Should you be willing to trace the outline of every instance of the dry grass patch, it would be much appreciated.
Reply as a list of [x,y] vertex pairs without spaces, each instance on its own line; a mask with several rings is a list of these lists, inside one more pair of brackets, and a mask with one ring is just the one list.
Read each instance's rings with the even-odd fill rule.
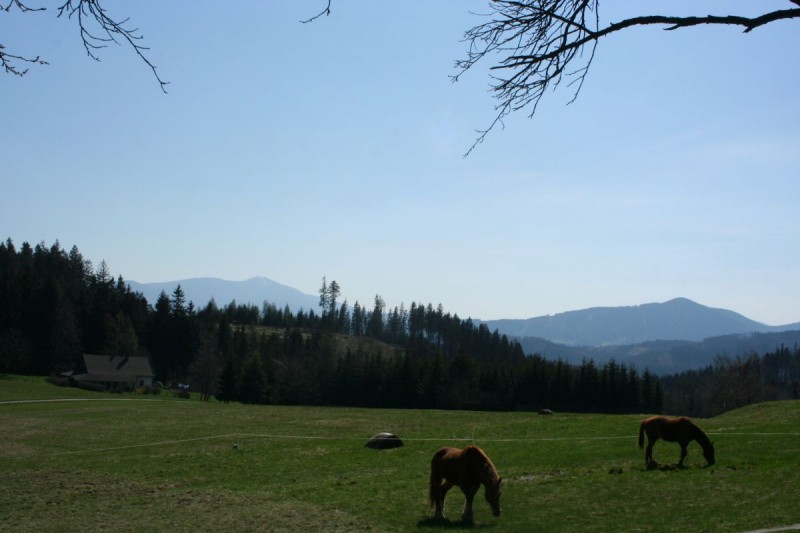
[[265,492],[257,493],[216,489],[198,490],[179,482],[150,484],[116,476],[103,476],[71,469],[48,470],[46,478],[35,470],[26,469],[0,474],[0,487],[16,487],[13,492],[1,488],[3,513],[0,517],[0,531],[110,531],[122,532],[147,530],[156,531],[319,531],[366,531],[375,530],[371,525],[341,509],[328,509],[307,502],[284,498]]

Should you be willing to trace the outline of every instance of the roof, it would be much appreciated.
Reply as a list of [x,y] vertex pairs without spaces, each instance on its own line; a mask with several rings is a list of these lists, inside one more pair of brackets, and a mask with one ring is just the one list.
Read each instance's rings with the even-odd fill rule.
[[83,357],[87,373],[73,376],[78,380],[104,382],[135,382],[137,378],[154,376],[148,358],[139,356],[135,357],[84,354]]

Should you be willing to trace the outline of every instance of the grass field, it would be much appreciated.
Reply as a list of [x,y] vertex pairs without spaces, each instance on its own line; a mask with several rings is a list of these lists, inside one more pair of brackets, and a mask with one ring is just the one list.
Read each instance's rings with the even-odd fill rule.
[[[717,465],[706,469],[698,444],[690,444],[687,468],[644,469],[643,452],[635,445],[640,415],[493,413],[256,406],[132,395],[107,395],[54,387],[41,379],[3,376],[0,385],[0,531],[454,531],[468,528],[459,523],[463,495],[455,488],[448,494],[447,523],[434,521],[427,502],[427,479],[431,455],[439,446],[477,444],[487,452],[504,478],[503,516],[493,518],[481,492],[476,499],[474,529],[512,531],[745,531],[800,523],[800,401],[760,404],[696,422],[712,435],[717,451]],[[378,451],[364,447],[368,438],[379,431],[393,431],[406,442],[400,449]],[[655,460],[670,465],[678,461],[679,446],[659,441],[654,450]]]

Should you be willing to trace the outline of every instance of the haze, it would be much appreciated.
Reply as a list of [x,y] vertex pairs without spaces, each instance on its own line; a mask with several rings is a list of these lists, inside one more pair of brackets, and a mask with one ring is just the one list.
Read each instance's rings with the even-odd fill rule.
[[[653,28],[621,33],[602,41],[578,100],[566,86],[544,97],[534,118],[514,114],[466,159],[462,156],[495,115],[485,67],[452,84],[453,61],[464,56],[463,31],[478,23],[485,1],[386,3],[336,0],[332,14],[305,26],[297,21],[319,12],[325,2],[240,2],[234,7],[206,1],[185,3],[144,0],[107,7],[142,30],[150,58],[169,85],[165,96],[150,72],[127,48],[112,46],[100,52],[101,63],[87,58],[75,26],[53,14],[0,15],[1,42],[21,54],[41,55],[51,63],[21,77],[2,78],[2,238],[78,247],[85,257],[132,281],[155,282],[207,276],[238,281],[261,275],[314,295],[324,277],[339,282],[344,299],[370,304],[377,293],[391,306],[414,301],[440,303],[450,312],[486,319],[531,317],[596,306],[624,306],[684,297],[773,325],[800,321],[800,208],[800,33],[796,22],[775,23],[746,34],[735,28],[698,28],[669,32]],[[749,2],[669,2],[679,12],[726,14],[753,8]],[[611,22],[622,14],[607,10],[602,17]],[[781,9],[786,2],[763,2]]]

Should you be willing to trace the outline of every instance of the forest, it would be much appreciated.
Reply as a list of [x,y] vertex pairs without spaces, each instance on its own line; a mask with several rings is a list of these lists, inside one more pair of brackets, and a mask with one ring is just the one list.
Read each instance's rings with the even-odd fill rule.
[[775,353],[719,357],[712,367],[661,377],[612,360],[601,366],[588,359],[577,365],[525,353],[517,341],[445,311],[441,305],[414,303],[389,309],[378,294],[370,307],[341,300],[341,286],[323,278],[318,309],[293,311],[266,301],[260,306],[230,302],[220,307],[212,300],[199,307],[187,300],[179,285],[171,294],[162,293],[153,305],[127,285],[121,275],[114,278],[104,260],[95,267],[74,245],[68,252],[59,243],[16,246],[10,238],[0,245],[0,373],[54,376],[77,367],[84,353],[127,356],[142,355],[149,357],[157,382],[165,388],[183,382],[204,398],[228,402],[438,409],[587,411],[605,413],[672,413],[703,417],[758,401],[798,397],[800,348],[777,347]]

